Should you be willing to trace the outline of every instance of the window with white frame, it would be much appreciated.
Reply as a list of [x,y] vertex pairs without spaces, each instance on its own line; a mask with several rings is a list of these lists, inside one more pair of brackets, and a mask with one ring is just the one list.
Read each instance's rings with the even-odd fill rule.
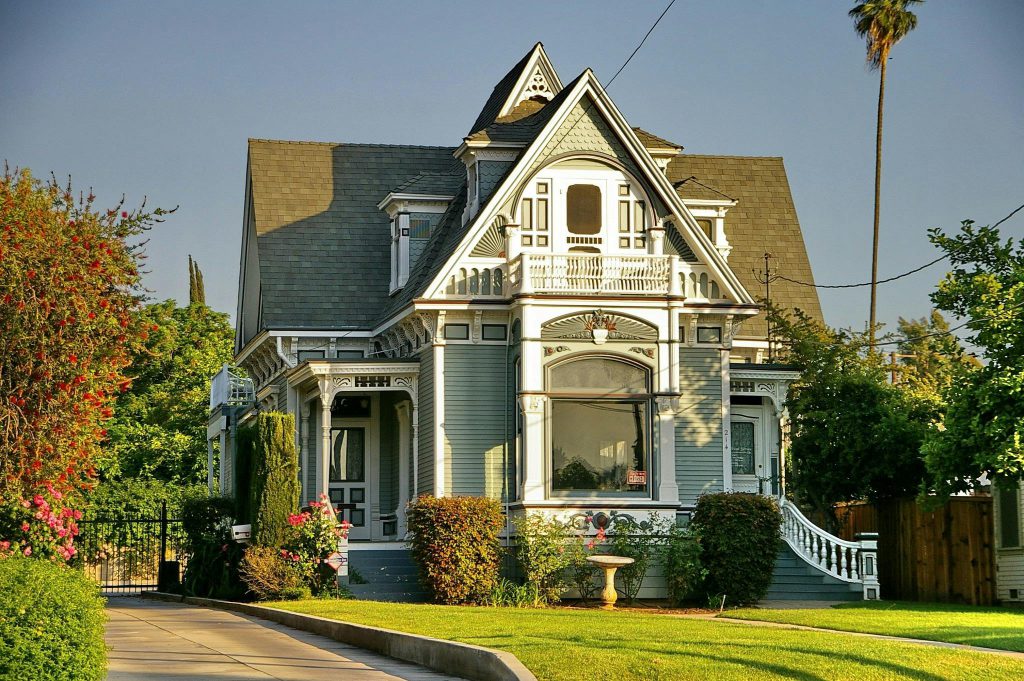
[[650,468],[651,414],[650,371],[646,368],[618,358],[603,356],[587,356],[557,364],[548,370],[548,386],[550,430],[550,489],[553,496],[578,495],[649,496],[651,487]]
[[598,161],[585,159],[570,159],[549,167],[530,180],[520,200],[519,215],[521,246],[524,252],[641,254],[647,252],[647,232],[652,221],[648,211],[649,204],[637,181],[619,170]]

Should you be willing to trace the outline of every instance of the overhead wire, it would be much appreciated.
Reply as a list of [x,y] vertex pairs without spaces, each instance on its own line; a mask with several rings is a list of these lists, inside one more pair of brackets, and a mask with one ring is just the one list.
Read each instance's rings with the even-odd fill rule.
[[[871,286],[872,282],[866,282],[851,284],[820,284],[798,280],[780,275],[773,275],[772,280],[781,280],[798,285],[823,289],[845,289]],[[875,282],[877,284],[883,284],[898,280],[917,273],[947,259],[950,255],[944,255],[906,272]],[[1024,204],[1022,204],[991,226],[993,229],[1007,221],[1024,208]]]

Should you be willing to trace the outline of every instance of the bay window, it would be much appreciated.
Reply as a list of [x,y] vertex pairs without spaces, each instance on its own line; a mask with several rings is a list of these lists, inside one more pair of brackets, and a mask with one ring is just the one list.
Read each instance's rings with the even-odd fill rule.
[[556,365],[548,371],[550,440],[550,488],[553,495],[604,495],[648,497],[651,489],[650,470],[651,417],[650,372],[644,367],[612,357],[597,356],[571,360]]

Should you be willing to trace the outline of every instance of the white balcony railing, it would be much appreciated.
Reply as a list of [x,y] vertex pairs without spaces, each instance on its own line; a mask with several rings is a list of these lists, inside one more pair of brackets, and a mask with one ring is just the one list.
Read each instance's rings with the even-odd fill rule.
[[448,280],[445,292],[447,298],[505,298],[518,294],[610,295],[622,296],[673,295],[700,302],[725,300],[718,282],[708,267],[684,261],[676,255],[523,254],[507,263],[499,260],[478,262],[469,267],[460,267]]

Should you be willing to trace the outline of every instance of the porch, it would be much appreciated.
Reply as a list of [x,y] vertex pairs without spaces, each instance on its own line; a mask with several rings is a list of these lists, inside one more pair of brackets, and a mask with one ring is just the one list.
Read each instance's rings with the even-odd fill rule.
[[385,361],[318,359],[304,362],[287,373],[285,388],[288,412],[296,414],[296,441],[300,464],[301,498],[303,505],[326,495],[339,511],[339,517],[352,525],[348,537],[353,541],[399,541],[406,533],[405,509],[417,484],[418,361],[389,359]]

